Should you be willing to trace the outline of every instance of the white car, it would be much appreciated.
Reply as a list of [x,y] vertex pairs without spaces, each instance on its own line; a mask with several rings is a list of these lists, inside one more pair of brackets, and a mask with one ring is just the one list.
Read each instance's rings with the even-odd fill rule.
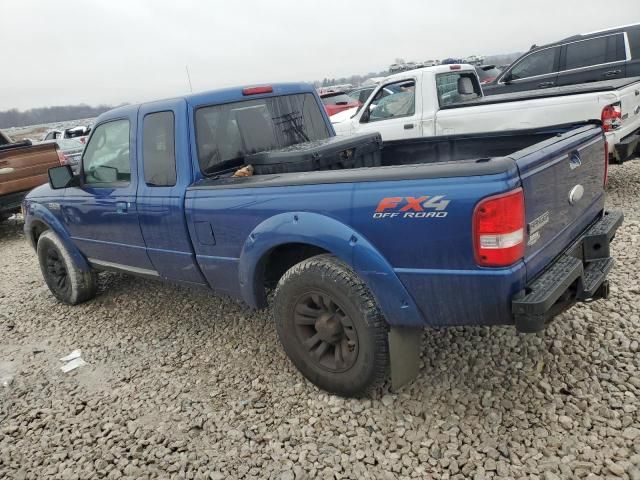
[[431,67],[399,73],[386,78],[374,91],[363,106],[343,111],[330,118],[338,136],[378,131],[384,141],[412,138],[537,128],[590,120],[602,121],[611,153],[621,150],[629,138],[636,138],[640,133],[640,81],[636,79],[621,79],[540,90],[484,97],[474,66],[453,64]]

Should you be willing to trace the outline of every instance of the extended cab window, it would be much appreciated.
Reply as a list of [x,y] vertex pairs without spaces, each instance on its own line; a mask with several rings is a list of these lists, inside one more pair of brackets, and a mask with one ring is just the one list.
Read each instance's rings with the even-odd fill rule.
[[436,75],[436,88],[440,107],[451,105],[476,99],[480,96],[480,86],[475,72],[453,72]]
[[176,181],[175,137],[174,118],[173,112],[168,111],[149,114],[144,117],[143,130],[143,163],[145,183],[150,186],[174,186]]
[[541,75],[550,74],[555,72],[555,65],[556,55],[559,47],[552,47],[532,53],[524,58],[511,69],[511,78],[515,80],[527,78]]
[[285,147],[300,143],[328,138],[329,131],[315,96],[310,93],[298,94],[257,99],[199,108],[195,115],[196,136],[199,162],[203,173],[210,174],[237,167],[242,164],[245,155],[273,149]]
[[415,81],[411,80],[402,81],[387,85],[378,91],[368,107],[368,115],[366,118],[370,122],[414,115],[415,111]]
[[130,125],[128,120],[116,120],[99,125],[95,130],[85,150],[82,161],[86,184],[122,183],[129,183],[131,175],[130,156]]
[[617,53],[617,48],[618,38],[622,39],[622,34],[617,34],[589,39],[587,40],[570,43],[566,45],[566,57],[564,70],[568,70],[598,65],[606,63],[625,59],[624,51]]

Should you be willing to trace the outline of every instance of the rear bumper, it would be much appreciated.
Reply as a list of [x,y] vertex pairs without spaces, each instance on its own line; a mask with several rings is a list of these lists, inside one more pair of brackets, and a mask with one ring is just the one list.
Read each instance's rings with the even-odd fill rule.
[[610,255],[610,242],[624,219],[622,212],[607,212],[575,241],[568,250],[558,257],[548,269],[513,297],[511,304],[517,330],[526,333],[541,331],[548,321],[578,301],[594,300],[608,297],[608,283],[606,278],[614,263]]
[[616,163],[621,163],[632,158],[640,143],[640,128],[637,128],[629,133],[627,132],[614,130],[605,134],[608,144],[613,147],[610,151],[610,158]]
[[23,200],[29,191],[22,191],[0,196],[0,213],[11,213],[19,211]]

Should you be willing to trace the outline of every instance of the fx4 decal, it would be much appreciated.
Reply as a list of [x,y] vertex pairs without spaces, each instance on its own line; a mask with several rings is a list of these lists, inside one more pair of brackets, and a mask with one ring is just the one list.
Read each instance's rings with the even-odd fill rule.
[[409,196],[405,197],[386,197],[381,199],[373,215],[373,219],[396,218],[444,218],[449,214],[446,210],[451,200],[445,200],[445,195],[425,196],[413,197]]

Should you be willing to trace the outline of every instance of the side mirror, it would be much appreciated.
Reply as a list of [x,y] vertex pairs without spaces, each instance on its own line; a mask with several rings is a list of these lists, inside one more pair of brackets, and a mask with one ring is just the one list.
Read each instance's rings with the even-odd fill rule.
[[366,123],[369,121],[370,113],[369,108],[363,110],[360,120],[360,123]]
[[52,189],[61,189],[76,185],[78,177],[74,176],[72,169],[69,165],[65,165],[51,168],[48,170],[49,184]]
[[513,78],[512,74],[510,71],[506,73],[502,79],[502,80],[505,84],[509,84],[512,82]]

